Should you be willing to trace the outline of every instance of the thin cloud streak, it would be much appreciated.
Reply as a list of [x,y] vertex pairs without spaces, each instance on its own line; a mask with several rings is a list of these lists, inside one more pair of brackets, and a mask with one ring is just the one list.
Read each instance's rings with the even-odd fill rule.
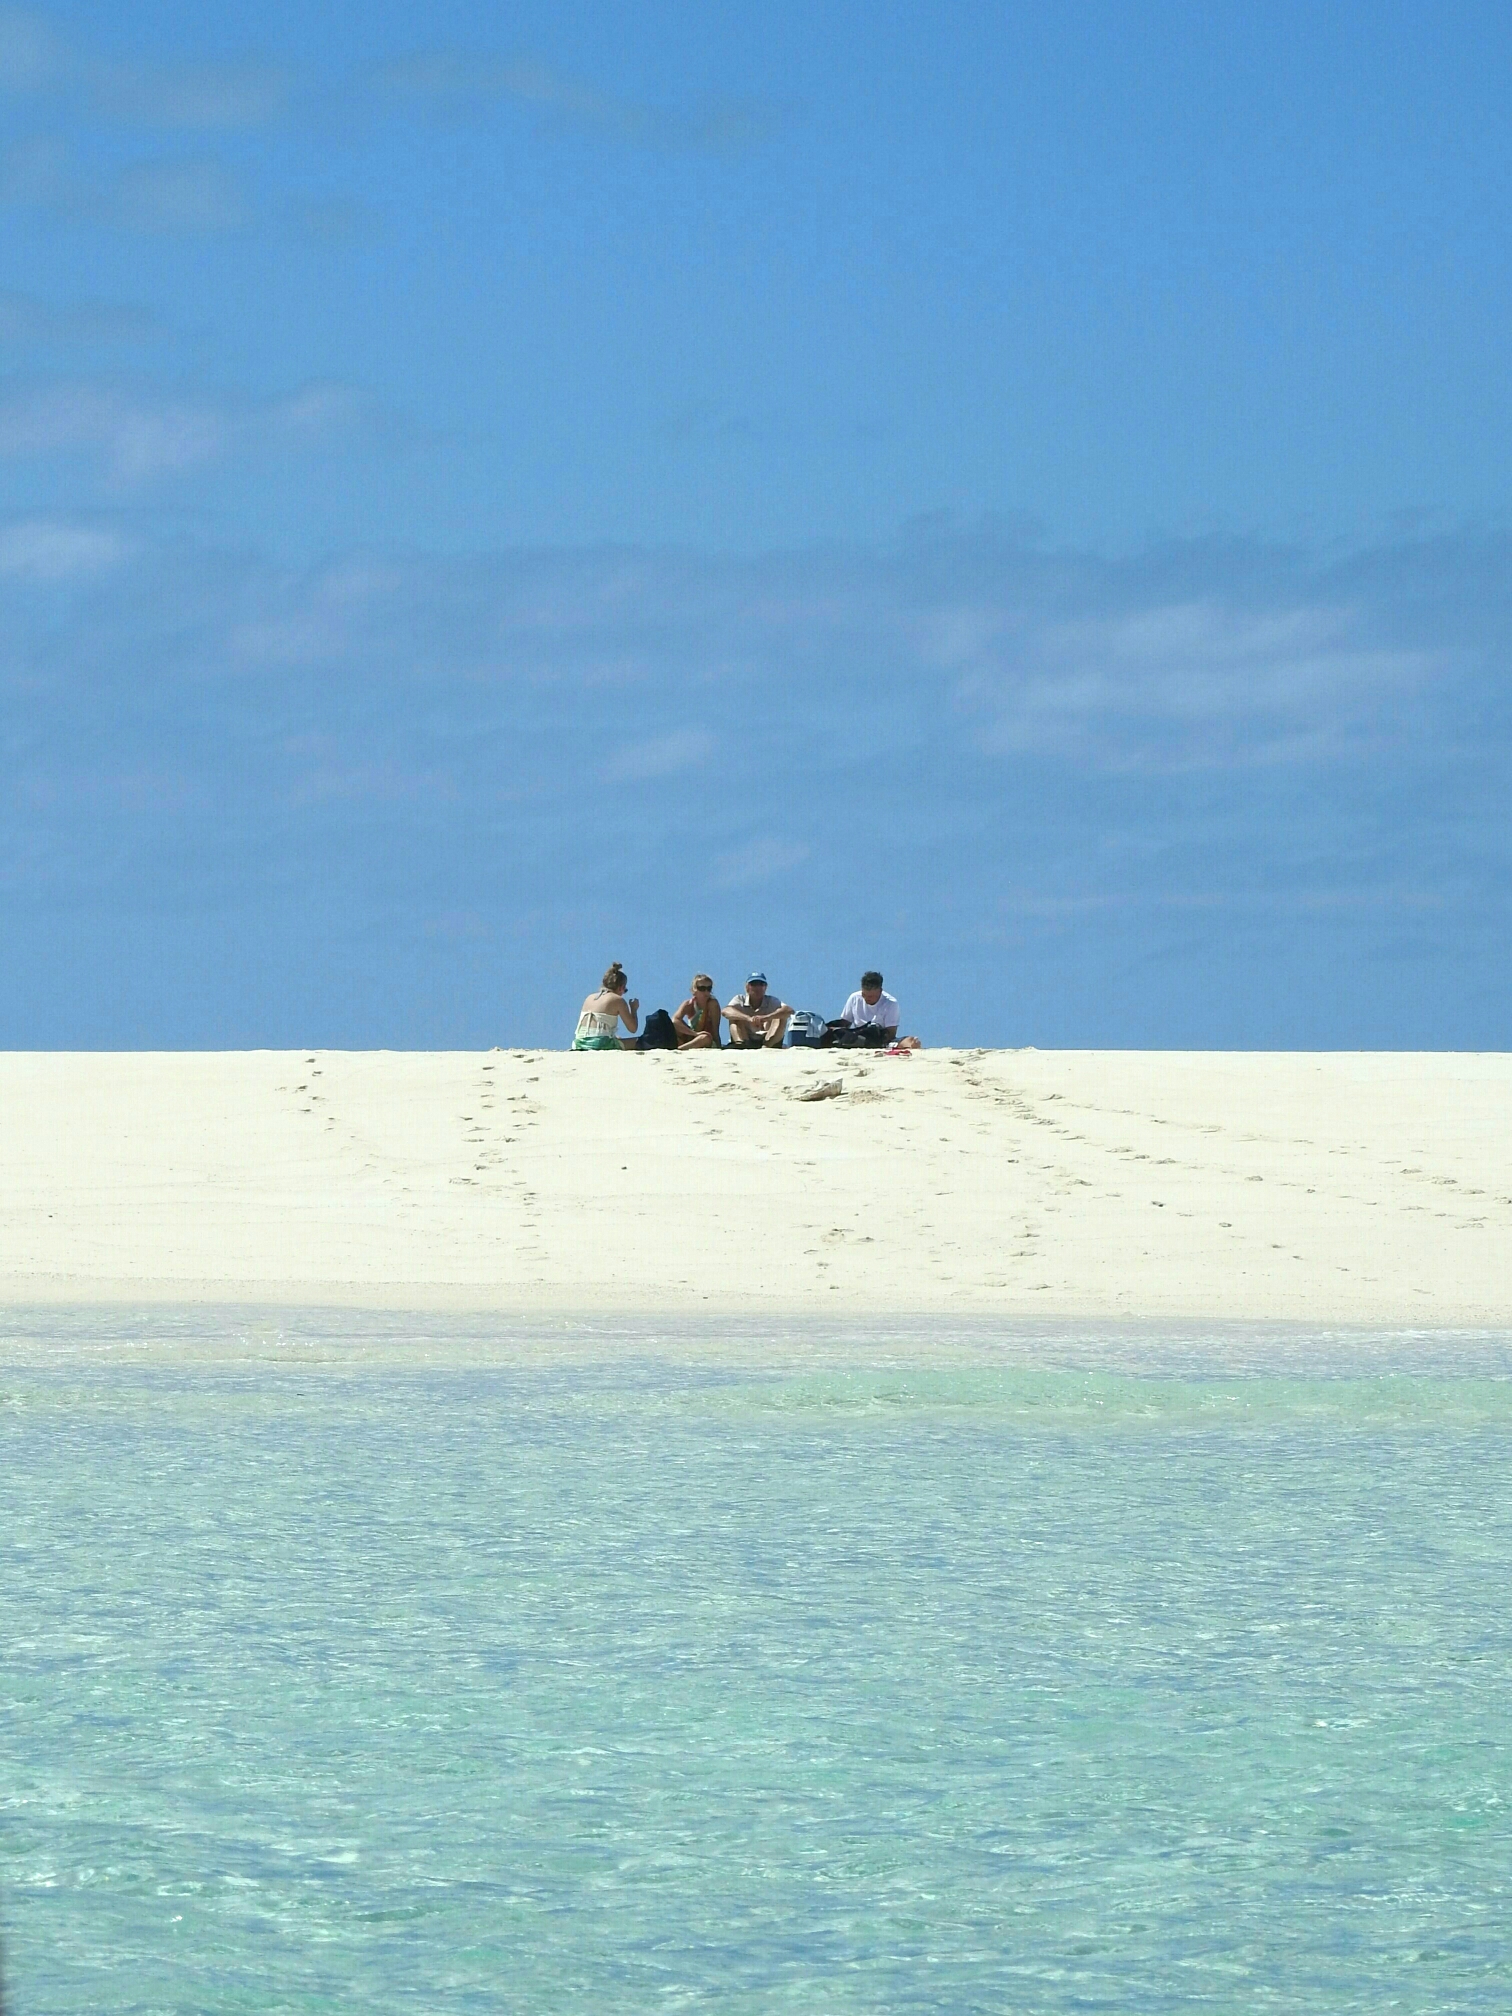
[[[941,658],[960,673],[956,702],[988,719],[987,746],[1006,752],[1084,753],[1089,723],[1102,739],[1105,759],[1170,768],[1314,760],[1368,751],[1405,730],[1401,709],[1431,683],[1454,674],[1459,662],[1455,652],[1371,646],[1361,611],[1322,603],[1260,614],[1210,600],[1148,609],[1109,618],[1038,624],[1012,621]],[[1109,742],[1116,736],[1122,757],[1109,757]]]
[[[354,97],[443,119],[474,117],[510,103],[534,108],[570,127],[629,146],[659,152],[723,155],[745,151],[769,139],[784,123],[777,107],[740,97],[713,98],[682,105],[651,103],[605,89],[533,55],[431,49],[386,62],[349,87]],[[56,97],[104,121],[163,132],[246,132],[269,126],[289,116],[302,89],[314,83],[291,66],[250,56],[225,62],[169,63],[122,62],[99,58],[86,45],[65,39],[44,16],[26,10],[0,9],[0,91],[18,99]]]
[[47,520],[26,520],[0,525],[0,576],[53,585],[93,580],[120,567],[133,551],[133,542],[115,528],[80,525]]
[[687,729],[628,745],[617,751],[605,765],[604,776],[610,782],[642,782],[655,781],[701,767],[709,761],[716,749],[716,738],[705,730]]
[[717,100],[684,107],[655,105],[614,94],[528,55],[510,58],[453,51],[430,51],[384,65],[371,76],[372,87],[384,102],[411,105],[439,118],[471,117],[509,103],[531,106],[582,131],[632,147],[661,152],[718,155],[738,153],[763,143],[781,124],[775,108],[744,100]]
[[320,447],[359,424],[365,411],[361,397],[346,387],[316,384],[262,403],[170,397],[98,381],[23,386],[0,400],[0,462],[84,457],[96,467],[107,487],[119,490],[191,476],[210,465],[254,450]]
[[10,96],[22,96],[53,89],[69,75],[72,67],[68,48],[45,18],[31,11],[14,8],[0,9],[0,89]]
[[0,290],[0,342],[47,347],[144,344],[162,337],[163,322],[153,311],[135,304],[88,300],[52,302],[17,291]]
[[245,131],[272,124],[287,113],[296,85],[295,73],[287,66],[250,59],[227,63],[93,65],[88,73],[95,102],[101,114],[121,122],[150,128],[189,131]]
[[297,81],[291,67],[250,57],[225,62],[167,63],[123,62],[100,58],[84,43],[65,38],[45,16],[25,9],[0,9],[0,90],[15,99],[53,95],[70,99],[78,109],[120,124],[179,131],[243,131],[271,123],[286,113]]
[[778,837],[750,842],[739,848],[722,853],[716,857],[715,887],[726,890],[752,889],[774,881],[797,870],[810,858],[811,850],[807,844]]
[[62,143],[38,137],[12,147],[0,168],[0,204],[72,221],[165,236],[219,235],[241,231],[253,222],[254,208],[240,178],[216,158],[147,159],[106,171],[78,161]]

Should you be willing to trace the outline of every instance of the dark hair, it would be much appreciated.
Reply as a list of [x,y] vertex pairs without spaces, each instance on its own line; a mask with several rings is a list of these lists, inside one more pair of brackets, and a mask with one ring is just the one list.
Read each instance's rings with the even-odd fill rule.
[[620,963],[616,960],[603,975],[602,985],[605,990],[613,992],[622,992],[627,983],[627,977]]
[[861,981],[862,989],[873,986],[881,988],[883,984],[883,977],[881,973],[874,970],[870,970],[862,974]]

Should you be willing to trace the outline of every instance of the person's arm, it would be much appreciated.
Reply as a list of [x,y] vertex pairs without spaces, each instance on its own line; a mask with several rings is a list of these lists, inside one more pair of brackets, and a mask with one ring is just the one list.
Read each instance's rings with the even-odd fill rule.
[[637,996],[627,999],[622,996],[617,998],[617,1011],[631,1036],[637,1033],[639,1001]]
[[689,1036],[694,1034],[690,1018],[694,1009],[694,1000],[690,997],[683,1002],[673,1017],[674,1026]]

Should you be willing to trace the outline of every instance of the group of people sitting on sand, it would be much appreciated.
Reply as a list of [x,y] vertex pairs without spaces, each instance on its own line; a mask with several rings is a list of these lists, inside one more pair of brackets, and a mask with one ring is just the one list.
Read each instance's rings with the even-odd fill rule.
[[[771,991],[765,973],[751,972],[743,988],[722,1008],[708,973],[694,974],[688,997],[672,1015],[663,1008],[648,1015],[644,1031],[640,1027],[638,998],[628,996],[627,974],[617,960],[604,975],[601,987],[584,999],[572,1047],[576,1051],[642,1049],[772,1049],[785,1046],[878,1048],[905,1054],[920,1047],[917,1037],[899,1038],[899,1008],[896,999],[884,991],[882,973],[868,970],[836,1019],[826,1020],[811,1011],[797,1011]],[[722,1039],[721,1024],[728,1030],[728,1043]]]

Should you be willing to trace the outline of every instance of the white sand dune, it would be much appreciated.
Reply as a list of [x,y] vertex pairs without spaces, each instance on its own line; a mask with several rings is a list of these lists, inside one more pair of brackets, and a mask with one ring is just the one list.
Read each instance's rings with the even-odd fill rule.
[[[1300,1320],[1400,1325],[1502,1325],[1512,1319],[1512,1058],[1501,1055],[933,1052],[906,1061],[825,1052],[737,1056],[356,1053],[16,1054],[0,1057],[0,1302],[251,1303],[549,1312],[773,1312]],[[794,1092],[838,1076],[841,1097],[803,1104]]]

